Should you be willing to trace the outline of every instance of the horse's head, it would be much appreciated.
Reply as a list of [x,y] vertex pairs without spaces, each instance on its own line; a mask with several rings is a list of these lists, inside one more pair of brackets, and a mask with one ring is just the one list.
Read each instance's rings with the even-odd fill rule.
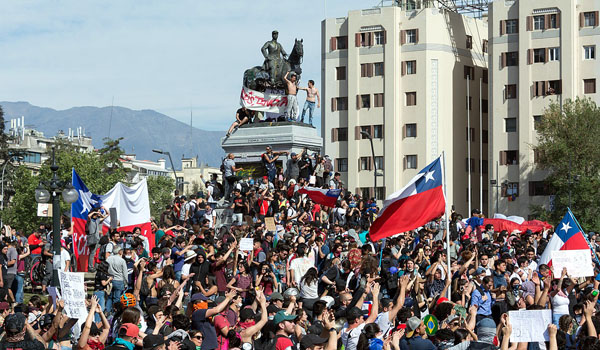
[[293,50],[297,53],[298,56],[303,56],[303,39],[297,40],[299,39],[295,39],[295,42]]

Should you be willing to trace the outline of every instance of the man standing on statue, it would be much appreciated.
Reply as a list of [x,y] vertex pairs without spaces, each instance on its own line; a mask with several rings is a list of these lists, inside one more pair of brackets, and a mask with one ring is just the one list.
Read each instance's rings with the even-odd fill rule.
[[295,73],[292,73],[291,77],[288,79],[289,72],[288,71],[284,77],[284,81],[286,82],[287,90],[287,97],[288,103],[286,111],[286,116],[289,121],[297,121],[298,115],[297,89],[297,77]]
[[282,56],[284,61],[287,57],[287,54],[284,50],[281,44],[277,42],[278,36],[278,31],[274,30],[272,33],[272,40],[265,43],[261,49],[261,51],[265,59],[263,67],[265,71],[269,72],[270,83],[272,86],[276,84],[276,76],[277,71],[281,66],[282,60],[281,58]]
[[303,90],[307,92],[307,97],[303,109],[300,121],[302,123],[304,123],[304,118],[307,108],[309,111],[309,124],[312,126],[313,113],[315,108],[315,97],[317,100],[317,108],[320,108],[320,95],[318,89],[314,85],[314,81],[309,79],[308,83],[308,87],[304,88],[300,87],[299,90]]

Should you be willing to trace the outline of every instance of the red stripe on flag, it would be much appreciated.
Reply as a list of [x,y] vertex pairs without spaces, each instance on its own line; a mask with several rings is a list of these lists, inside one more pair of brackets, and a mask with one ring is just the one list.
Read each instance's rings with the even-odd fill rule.
[[77,271],[82,272],[86,272],[89,253],[89,249],[86,243],[87,243],[85,231],[86,220],[74,217],[72,218],[73,234],[74,254],[76,259],[77,265]]
[[310,190],[303,188],[302,188],[298,190],[299,193],[306,194],[316,203],[329,207],[335,207],[338,197],[328,196],[324,194],[320,191],[314,190]]
[[445,211],[445,203],[442,186],[441,186],[404,198],[398,200],[390,204],[380,216],[376,219],[371,227],[369,235],[372,241],[376,241],[397,234],[415,229],[443,215]]

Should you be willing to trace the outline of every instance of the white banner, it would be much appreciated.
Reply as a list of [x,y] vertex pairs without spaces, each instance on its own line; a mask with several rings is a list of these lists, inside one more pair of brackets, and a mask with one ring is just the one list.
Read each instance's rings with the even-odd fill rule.
[[567,272],[570,277],[584,277],[595,276],[594,271],[594,266],[592,262],[591,252],[588,248],[583,250],[560,250],[551,252],[552,265],[554,272],[554,278],[560,278],[563,268],[567,267]]
[[241,92],[240,101],[241,105],[251,110],[272,113],[277,113],[280,115],[284,113],[288,104],[287,96],[275,91],[267,90],[263,93],[243,87]]
[[[146,180],[144,179],[131,187],[127,187],[123,183],[119,182],[108,192],[102,196],[102,204],[108,211],[108,208],[116,208],[117,212],[117,218],[119,222],[119,227],[124,227],[144,224],[150,221],[150,213],[149,200]],[[103,223],[109,227],[112,219],[110,215]]]
[[84,273],[75,273],[59,271],[59,280],[62,293],[62,297],[65,303],[65,310],[68,317],[76,319],[85,319],[88,314],[87,308],[85,303],[86,293],[84,287]]
[[531,310],[509,311],[509,319],[512,326],[512,331],[510,337],[510,342],[516,343],[519,342],[541,342],[549,340],[548,335],[547,328],[550,323],[552,323],[552,310],[549,310]]

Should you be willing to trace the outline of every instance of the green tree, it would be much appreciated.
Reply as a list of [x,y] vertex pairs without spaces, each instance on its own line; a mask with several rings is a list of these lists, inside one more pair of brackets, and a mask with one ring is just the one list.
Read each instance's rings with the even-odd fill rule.
[[554,196],[554,210],[550,212],[537,208],[531,208],[544,218],[556,223],[563,217],[570,202],[571,209],[578,219],[584,230],[591,231],[600,228],[600,204],[598,200],[600,196],[600,148],[597,137],[600,133],[600,108],[590,99],[578,99],[568,100],[561,106],[555,102],[548,107],[542,119],[537,126],[538,144],[535,148],[539,156],[538,166],[550,172],[546,180],[549,190]]
[[170,204],[173,198],[173,191],[175,187],[175,183],[173,179],[169,177],[157,176],[152,176],[147,178],[148,193],[150,202],[151,215],[158,221],[162,212],[168,204]]
[[[116,140],[105,140],[105,146],[100,150],[88,153],[78,152],[74,146],[63,140],[57,140],[55,157],[58,168],[58,177],[67,183],[71,182],[73,168],[78,174],[92,193],[104,194],[118,182],[126,180],[126,171],[118,159],[123,152],[119,146],[120,139]],[[17,170],[14,186],[15,193],[9,206],[2,215],[5,222],[24,230],[29,231],[36,228],[41,220],[37,216],[37,204],[34,197],[35,189],[41,181],[46,181],[52,178],[51,163],[51,156],[42,165],[39,171],[39,175],[32,175],[31,171],[24,166],[20,166]],[[61,200],[61,213],[70,214],[70,205]]]

